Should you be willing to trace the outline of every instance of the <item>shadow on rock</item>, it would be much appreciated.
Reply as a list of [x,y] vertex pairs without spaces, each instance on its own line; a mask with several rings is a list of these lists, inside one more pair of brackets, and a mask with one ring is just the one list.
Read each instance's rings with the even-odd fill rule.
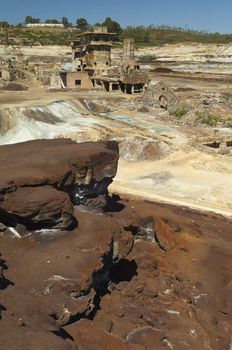
[[2,317],[2,314],[1,316],[2,311],[6,311],[6,309],[1,303],[0,306],[0,321]]
[[110,197],[108,193],[106,196],[106,205],[104,209],[105,212],[118,212],[122,211],[125,207],[125,205],[120,202],[121,200],[120,196],[114,194],[111,196]]
[[[0,258],[0,290],[6,289],[8,286],[13,285],[15,284],[13,283],[4,276],[4,270],[7,270],[8,268],[6,264],[6,261]],[[0,310],[1,312],[1,308],[0,306]]]
[[110,272],[110,279],[113,283],[117,284],[123,281],[127,281],[127,282],[131,281],[133,277],[137,275],[137,265],[135,261],[134,260],[130,261],[125,259],[121,259],[120,261],[111,267]]

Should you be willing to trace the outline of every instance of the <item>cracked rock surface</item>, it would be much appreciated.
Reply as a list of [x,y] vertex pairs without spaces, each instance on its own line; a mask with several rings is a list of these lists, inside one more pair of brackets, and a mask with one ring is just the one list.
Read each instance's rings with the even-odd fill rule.
[[[189,209],[129,200],[123,200],[124,208],[119,212],[103,213],[85,212],[75,209],[74,216],[78,217],[79,227],[65,235],[55,236],[49,240],[44,240],[36,234],[17,239],[5,234],[0,235],[0,348],[11,350],[39,350],[48,349],[93,350],[103,349],[154,350],[161,349],[230,350],[232,324],[231,283],[232,273],[230,265],[232,255],[231,246],[231,220],[210,214],[193,212]],[[175,245],[165,250],[160,245],[161,239],[165,238],[165,245],[175,233]],[[146,232],[150,235],[153,228],[159,236],[159,240],[147,240]]]

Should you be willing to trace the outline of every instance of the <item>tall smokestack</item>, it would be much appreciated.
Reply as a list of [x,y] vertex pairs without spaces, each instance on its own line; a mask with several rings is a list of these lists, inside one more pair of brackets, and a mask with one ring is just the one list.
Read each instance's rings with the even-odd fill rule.
[[134,60],[135,56],[134,49],[134,39],[132,38],[128,39],[124,39],[123,44],[123,61],[127,61]]

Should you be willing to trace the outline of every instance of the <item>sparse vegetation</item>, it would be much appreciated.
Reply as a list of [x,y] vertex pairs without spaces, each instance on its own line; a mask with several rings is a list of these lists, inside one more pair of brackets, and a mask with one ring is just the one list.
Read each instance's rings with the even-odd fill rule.
[[[70,41],[76,36],[76,32],[70,32],[70,29],[48,28],[8,28],[9,44],[12,45],[19,45],[17,44],[26,45],[69,45]],[[0,33],[0,42],[4,42],[5,38],[4,33]]]
[[108,32],[115,33],[116,35],[115,40],[120,40],[120,35],[123,31],[119,23],[113,20],[109,17],[107,17],[103,23],[100,25],[106,26],[108,30]]
[[196,114],[197,118],[197,122],[203,124],[210,126],[215,126],[218,124],[216,123],[222,122],[222,117],[218,115],[210,114],[211,113],[207,114],[201,112],[197,112]]
[[86,31],[89,25],[88,21],[84,18],[78,18],[76,22],[76,24],[77,28],[81,31]]
[[187,114],[188,113],[188,109],[186,107],[182,106],[178,106],[178,107],[171,108],[169,111],[170,114],[178,118],[180,118]]
[[25,17],[24,23],[27,24],[31,24],[40,23],[40,18],[35,18],[31,16],[30,17],[29,15]]
[[157,58],[155,55],[151,54],[145,54],[141,56],[140,57],[140,61],[145,62],[152,62],[156,60]]
[[[191,29],[185,29],[177,27],[172,27],[164,25],[158,26],[151,25],[147,27],[143,26],[129,26],[123,29],[121,27],[119,23],[107,17],[103,23],[95,23],[99,25],[106,25],[109,31],[117,33],[116,40],[120,42],[125,38],[134,38],[136,47],[158,46],[159,45],[172,44],[184,42],[212,43],[217,44],[230,44],[232,41],[232,34],[210,33],[206,31],[199,31]],[[55,35],[56,31],[50,31],[50,36],[43,40],[43,37],[37,38],[27,37],[30,36],[28,30],[27,33],[21,23],[15,26],[10,25],[6,22],[0,22],[0,28],[3,28],[8,25],[11,38],[11,44],[18,44],[23,36],[23,42],[32,41],[31,44],[34,45],[36,39],[43,45],[50,44],[59,45],[67,44],[69,41],[69,34],[68,27],[76,27],[65,17],[60,20],[53,19],[52,22],[57,23],[63,23],[66,28],[59,31],[59,35]],[[78,28],[82,31],[86,29],[91,31],[93,27],[86,19],[82,18],[78,20]],[[31,16],[26,16],[24,23],[39,23],[41,18],[35,18]],[[31,29],[31,33],[36,34],[41,32],[37,29]],[[211,55],[209,54],[207,58],[210,59]]]
[[213,43],[230,44],[232,40],[232,34],[210,33],[206,31],[199,31],[191,29],[185,29],[178,27],[173,27],[164,25],[160,26],[155,26],[151,25],[147,27],[143,26],[130,26],[124,29],[121,35],[121,39],[128,37],[134,38],[137,47],[150,46],[154,46],[168,44],[173,44],[181,42],[190,42],[209,43]]

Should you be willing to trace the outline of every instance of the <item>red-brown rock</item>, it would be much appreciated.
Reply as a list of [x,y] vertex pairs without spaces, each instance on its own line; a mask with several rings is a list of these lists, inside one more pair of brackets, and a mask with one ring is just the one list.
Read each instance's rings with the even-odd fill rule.
[[176,245],[176,233],[173,228],[163,221],[162,219],[158,218],[155,222],[155,233],[156,239],[161,249],[162,249],[165,251],[167,251],[173,249]]
[[134,344],[138,344],[145,347],[145,349],[156,349],[157,344],[164,338],[164,332],[161,331],[148,326],[147,327],[143,327],[132,330],[129,334],[126,339],[129,343]]
[[15,219],[15,223],[20,222],[25,223],[30,227],[36,227],[38,224],[41,228],[41,225],[48,227],[55,227],[60,229],[67,228],[73,223],[73,206],[68,195],[65,193],[57,190],[50,186],[44,186],[40,187],[32,187],[18,188],[16,192],[6,193],[4,201],[0,202],[0,208],[4,215]]
[[67,229],[74,225],[76,221],[73,215],[73,203],[77,204],[84,203],[88,204],[88,198],[99,197],[104,197],[107,192],[107,188],[116,174],[118,158],[118,147],[116,142],[89,142],[78,144],[68,139],[57,139],[53,140],[39,140],[26,142],[18,144],[0,146],[0,222],[5,223],[9,226],[15,226],[19,223],[24,225],[29,229],[34,227],[45,228]]
[[78,350],[144,350],[144,348],[138,345],[134,345],[130,344],[116,336],[113,335],[95,326],[91,321],[86,320],[82,320],[77,323],[66,327],[65,326],[65,331],[72,336],[74,340],[77,345]]
[[51,185],[56,188],[61,188],[65,186],[77,184],[89,184],[91,180],[101,181],[106,177],[112,178],[116,175],[118,156],[118,147],[116,142],[87,142],[79,144],[68,139],[55,139],[53,140],[37,140],[17,144],[0,146],[0,159],[0,193],[14,191],[17,187]]

